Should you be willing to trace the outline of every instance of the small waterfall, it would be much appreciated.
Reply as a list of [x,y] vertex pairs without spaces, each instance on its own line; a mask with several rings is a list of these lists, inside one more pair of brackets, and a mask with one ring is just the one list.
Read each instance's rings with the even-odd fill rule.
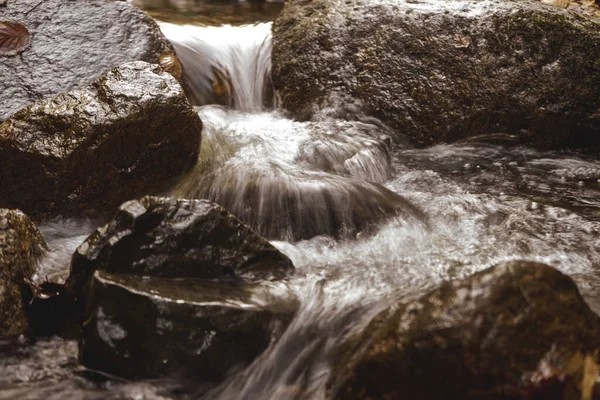
[[194,169],[173,189],[172,196],[184,198],[205,198],[220,204],[265,237],[275,239],[297,240],[323,234],[338,236],[355,235],[386,218],[400,216],[421,219],[420,212],[406,200],[382,186],[391,176],[391,141],[382,128],[372,124],[342,121],[298,122],[287,119],[278,111],[264,111],[270,106],[275,109],[275,100],[270,81],[271,23],[240,26],[203,27],[160,23],[161,29],[174,45],[184,71],[184,84],[189,95],[196,104],[205,106],[197,108],[204,125],[199,161]]
[[195,105],[220,104],[245,112],[257,111],[275,106],[275,98],[270,79],[271,57],[271,23],[238,26],[224,25],[219,27],[207,26],[178,25],[167,23],[160,23],[161,30],[174,46],[178,57],[183,66],[183,80],[187,95]]

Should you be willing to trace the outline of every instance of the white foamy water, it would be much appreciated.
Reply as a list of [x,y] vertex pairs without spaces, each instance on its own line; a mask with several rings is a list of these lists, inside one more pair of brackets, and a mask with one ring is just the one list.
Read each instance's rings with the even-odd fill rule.
[[198,105],[221,103],[242,111],[257,111],[263,109],[266,104],[272,105],[275,101],[270,85],[271,23],[237,26],[226,25],[218,27],[205,26],[178,25],[160,22],[160,27],[165,36],[173,43],[177,55],[183,66],[183,79],[187,87],[187,95]]

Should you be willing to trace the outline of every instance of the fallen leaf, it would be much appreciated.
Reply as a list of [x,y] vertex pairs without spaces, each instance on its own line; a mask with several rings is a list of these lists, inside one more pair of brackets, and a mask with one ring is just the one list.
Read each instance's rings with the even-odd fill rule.
[[175,54],[171,52],[166,52],[161,54],[159,58],[159,64],[164,71],[169,73],[177,79],[179,80],[182,75],[182,68],[181,64]]
[[0,21],[0,56],[14,56],[26,50],[31,45],[31,35],[25,26],[21,24],[7,21]]
[[583,377],[581,385],[581,400],[593,400],[593,395],[594,387],[596,383],[598,377],[599,369],[598,365],[595,361],[595,357],[587,355],[584,362]]
[[553,6],[561,8],[565,8],[570,4],[570,0],[543,0],[540,2],[547,4],[553,5]]
[[455,39],[454,37],[455,42],[456,42],[454,46],[457,48],[468,48],[470,44],[470,38],[463,36],[459,34],[455,34]]

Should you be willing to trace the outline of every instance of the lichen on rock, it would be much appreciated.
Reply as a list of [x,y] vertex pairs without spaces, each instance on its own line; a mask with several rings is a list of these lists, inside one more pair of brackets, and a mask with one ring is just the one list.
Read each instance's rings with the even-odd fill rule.
[[23,300],[24,294],[21,289],[27,284],[27,280],[31,279],[34,273],[37,260],[46,250],[46,244],[36,226],[30,221],[28,217],[19,210],[0,209],[0,339],[13,337],[27,332],[28,321]]

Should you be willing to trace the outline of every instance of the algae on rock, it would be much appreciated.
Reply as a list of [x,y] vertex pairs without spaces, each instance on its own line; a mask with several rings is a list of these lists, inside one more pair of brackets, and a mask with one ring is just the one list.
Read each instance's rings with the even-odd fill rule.
[[28,217],[19,210],[0,209],[0,339],[14,337],[27,332],[28,321],[23,300],[24,294],[21,289],[26,285],[27,280],[31,279],[34,273],[37,260],[46,250],[46,244],[36,226],[30,221]]

